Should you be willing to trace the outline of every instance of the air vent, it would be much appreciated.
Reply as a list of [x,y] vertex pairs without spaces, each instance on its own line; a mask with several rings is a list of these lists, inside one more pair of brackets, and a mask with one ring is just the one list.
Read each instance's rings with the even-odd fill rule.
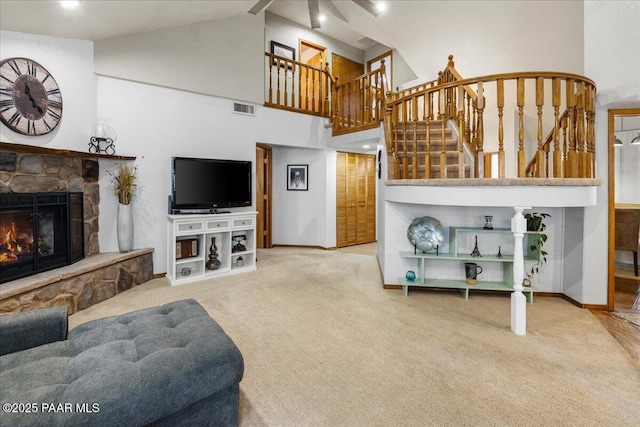
[[234,113],[255,116],[255,106],[253,105],[234,102],[234,110],[233,108]]
[[368,48],[369,47],[371,47],[377,43],[376,41],[366,36],[362,38],[357,42]]

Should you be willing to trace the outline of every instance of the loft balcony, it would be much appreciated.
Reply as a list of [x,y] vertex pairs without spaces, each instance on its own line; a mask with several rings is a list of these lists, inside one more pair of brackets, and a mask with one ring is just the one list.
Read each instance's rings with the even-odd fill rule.
[[596,182],[595,101],[596,88],[593,81],[583,76],[561,72],[539,71],[514,72],[467,78],[463,78],[455,68],[453,56],[449,56],[447,64],[434,80],[404,90],[390,91],[386,82],[384,61],[379,69],[345,82],[330,74],[329,67],[322,69],[265,52],[267,83],[265,106],[324,117],[330,121],[334,136],[378,127],[383,124],[387,164],[387,178],[394,181],[449,179],[508,178],[537,178],[554,179],[581,178]]

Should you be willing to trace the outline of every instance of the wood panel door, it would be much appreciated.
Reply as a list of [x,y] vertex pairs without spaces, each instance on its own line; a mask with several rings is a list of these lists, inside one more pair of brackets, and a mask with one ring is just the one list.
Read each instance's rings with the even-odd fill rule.
[[256,248],[272,248],[271,229],[271,172],[272,152],[271,147],[261,144],[257,144],[256,149],[256,209],[258,213],[256,221]]
[[[358,63],[349,59],[333,53],[331,66],[333,78],[338,77],[338,84],[346,83],[364,74],[364,64]],[[357,112],[361,110],[361,101],[358,90],[359,88],[355,86],[349,86],[342,95],[340,102],[342,106],[341,111],[343,116],[352,122],[358,117]]]
[[336,185],[336,247],[342,247],[375,241],[375,171],[376,165],[375,156],[340,152],[337,154]]

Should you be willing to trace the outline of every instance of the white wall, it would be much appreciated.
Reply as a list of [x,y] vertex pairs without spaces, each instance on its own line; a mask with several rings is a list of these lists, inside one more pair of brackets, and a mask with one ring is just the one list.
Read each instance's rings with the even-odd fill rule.
[[314,43],[327,48],[325,62],[331,63],[331,55],[335,53],[359,63],[364,64],[364,51],[351,46],[332,38],[286,19],[277,15],[267,12],[265,20],[266,27],[264,37],[264,51],[270,52],[270,42],[275,41],[294,48],[296,52],[295,60],[300,61],[299,54],[299,43],[301,39],[307,41]]
[[585,61],[584,74],[596,82],[597,86],[595,131],[596,143],[597,174],[604,182],[597,192],[598,206],[585,209],[584,270],[583,269],[584,284],[580,301],[587,304],[606,304],[607,298],[608,218],[608,109],[615,108],[640,107],[640,28],[637,24],[640,20],[640,2],[632,1],[584,1],[584,55]]
[[[256,106],[256,116],[246,116],[233,113],[233,101],[221,98],[106,77],[98,77],[98,101],[100,116],[109,122],[119,134],[117,154],[137,156],[136,164],[139,178],[139,186],[134,197],[134,247],[154,247],[154,273],[166,272],[166,229],[167,197],[170,191],[170,161],[172,156],[216,158],[255,161],[255,144],[260,143],[278,146],[274,153],[274,222],[273,227],[274,243],[326,246],[326,219],[331,205],[324,205],[327,184],[324,119],[320,118]],[[117,239],[114,231],[117,202],[113,195],[107,170],[115,170],[117,161],[104,159],[101,163],[100,243],[101,252],[117,251]],[[284,197],[278,192],[286,190],[284,178],[278,176],[285,173],[286,162],[310,164],[310,192],[289,192]],[[300,218],[294,238],[290,233],[290,221],[280,221],[280,214],[287,218]],[[285,147],[307,147],[316,149],[296,150]],[[314,203],[299,203],[307,197]],[[155,108],[139,108],[150,104]],[[282,159],[283,167],[277,162]]]
[[[582,74],[583,68],[583,10],[581,2],[571,0],[553,1],[531,1],[523,0],[503,1],[495,0],[478,2],[473,0],[453,1],[402,1],[403,15],[381,14],[376,20],[377,25],[385,32],[413,70],[420,77],[429,76],[428,81],[438,76],[436,71],[444,69],[448,55],[452,54],[457,68],[463,76],[479,76],[496,73],[553,70]],[[411,29],[415,31],[402,31],[398,29]]]
[[[327,219],[324,212],[331,213],[327,204],[328,193],[327,158],[325,150],[320,150],[274,146],[272,151],[273,157],[272,193],[273,199],[273,228],[272,241],[274,245],[291,245],[327,247],[326,237]],[[308,165],[308,191],[287,191],[287,165]],[[335,207],[333,213],[330,217],[335,217]],[[335,190],[332,198],[335,202]],[[335,246],[335,233],[334,242],[331,246]]]
[[0,30],[0,58],[25,57],[38,62],[50,72],[60,87],[63,101],[63,110],[62,119],[53,132],[40,136],[27,136],[9,130],[4,124],[0,125],[0,141],[52,148],[63,148],[87,152],[89,141],[96,118],[96,97],[97,79],[93,72],[93,43],[87,41],[57,38]]
[[[126,36],[97,41],[95,45],[95,68],[97,74],[136,81],[261,104],[263,100],[264,52],[263,48],[264,26],[264,12],[257,15],[249,14]],[[152,108],[154,106],[142,104],[141,108]]]

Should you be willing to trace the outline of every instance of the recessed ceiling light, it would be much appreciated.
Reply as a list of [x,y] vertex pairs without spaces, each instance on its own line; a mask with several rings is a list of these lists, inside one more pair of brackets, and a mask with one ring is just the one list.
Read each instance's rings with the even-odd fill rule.
[[363,145],[362,148],[365,149],[369,149],[370,147],[370,145]]
[[62,7],[69,8],[73,8],[78,7],[80,2],[77,0],[73,1],[62,1],[60,2]]
[[386,3],[382,2],[378,2],[376,5],[376,10],[379,12],[384,12],[386,9]]
[[326,20],[326,16],[323,14],[322,14],[318,16],[319,21],[321,22],[325,22]]

